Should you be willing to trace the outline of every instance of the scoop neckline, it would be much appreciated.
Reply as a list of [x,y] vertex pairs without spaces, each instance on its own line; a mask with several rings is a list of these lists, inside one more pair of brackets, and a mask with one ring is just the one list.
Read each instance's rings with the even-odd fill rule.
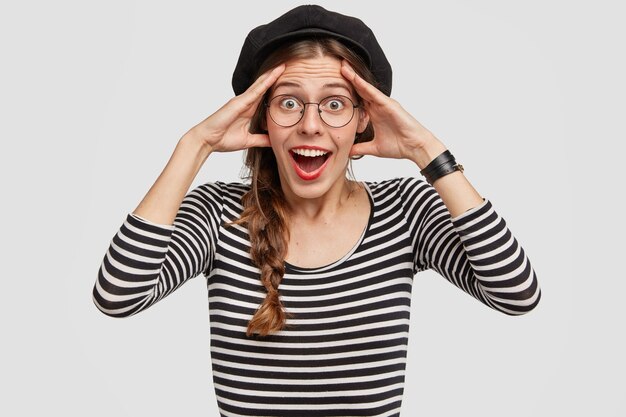
[[359,238],[350,250],[340,258],[326,265],[315,267],[300,267],[290,263],[285,260],[284,263],[286,272],[291,272],[308,273],[321,272],[332,269],[337,266],[344,263],[347,260],[357,251],[362,244],[367,233],[370,229],[374,213],[374,202],[372,193],[368,182],[361,182],[367,192],[370,209],[368,220]]

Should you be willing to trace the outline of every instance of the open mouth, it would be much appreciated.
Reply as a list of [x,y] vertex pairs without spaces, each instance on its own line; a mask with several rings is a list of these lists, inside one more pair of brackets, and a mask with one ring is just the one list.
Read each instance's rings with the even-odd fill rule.
[[332,153],[326,150],[310,148],[295,148],[289,151],[297,173],[302,179],[310,180],[319,177],[325,166],[328,159]]

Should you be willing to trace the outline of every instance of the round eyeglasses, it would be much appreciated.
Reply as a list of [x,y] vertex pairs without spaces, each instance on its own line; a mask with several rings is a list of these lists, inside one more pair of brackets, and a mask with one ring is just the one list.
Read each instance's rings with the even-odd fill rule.
[[318,103],[312,102],[304,102],[298,98],[290,95],[279,95],[274,97],[266,103],[271,119],[278,125],[284,127],[290,127],[296,125],[303,117],[307,105],[316,105],[318,108],[318,113],[322,121],[330,127],[339,128],[349,124],[353,117],[355,109],[361,107],[353,102],[349,97],[338,95],[330,96],[323,99]]

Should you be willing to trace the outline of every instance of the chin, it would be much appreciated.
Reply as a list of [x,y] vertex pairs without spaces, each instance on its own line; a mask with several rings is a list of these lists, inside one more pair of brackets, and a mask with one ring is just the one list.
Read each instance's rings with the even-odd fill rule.
[[332,188],[334,184],[327,181],[323,181],[316,180],[304,182],[297,179],[294,181],[289,180],[285,182],[280,181],[283,185],[283,190],[291,193],[295,196],[304,199],[317,199],[326,195]]

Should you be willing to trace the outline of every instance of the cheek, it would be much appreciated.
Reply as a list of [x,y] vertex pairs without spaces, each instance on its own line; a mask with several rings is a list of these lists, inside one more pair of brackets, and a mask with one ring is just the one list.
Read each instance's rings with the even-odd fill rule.
[[356,129],[353,127],[337,133],[333,138],[337,146],[341,147],[350,146],[354,143],[356,135]]
[[264,121],[265,129],[267,132],[271,143],[282,141],[287,134],[287,129],[282,127],[275,124],[268,114],[267,117],[263,119]]
[[339,154],[348,154],[354,142],[354,136],[347,134],[341,134],[334,137],[333,138]]
[[268,134],[270,145],[276,154],[283,151],[283,145],[286,139],[285,135],[283,131],[279,129],[272,128],[271,124],[268,129]]

